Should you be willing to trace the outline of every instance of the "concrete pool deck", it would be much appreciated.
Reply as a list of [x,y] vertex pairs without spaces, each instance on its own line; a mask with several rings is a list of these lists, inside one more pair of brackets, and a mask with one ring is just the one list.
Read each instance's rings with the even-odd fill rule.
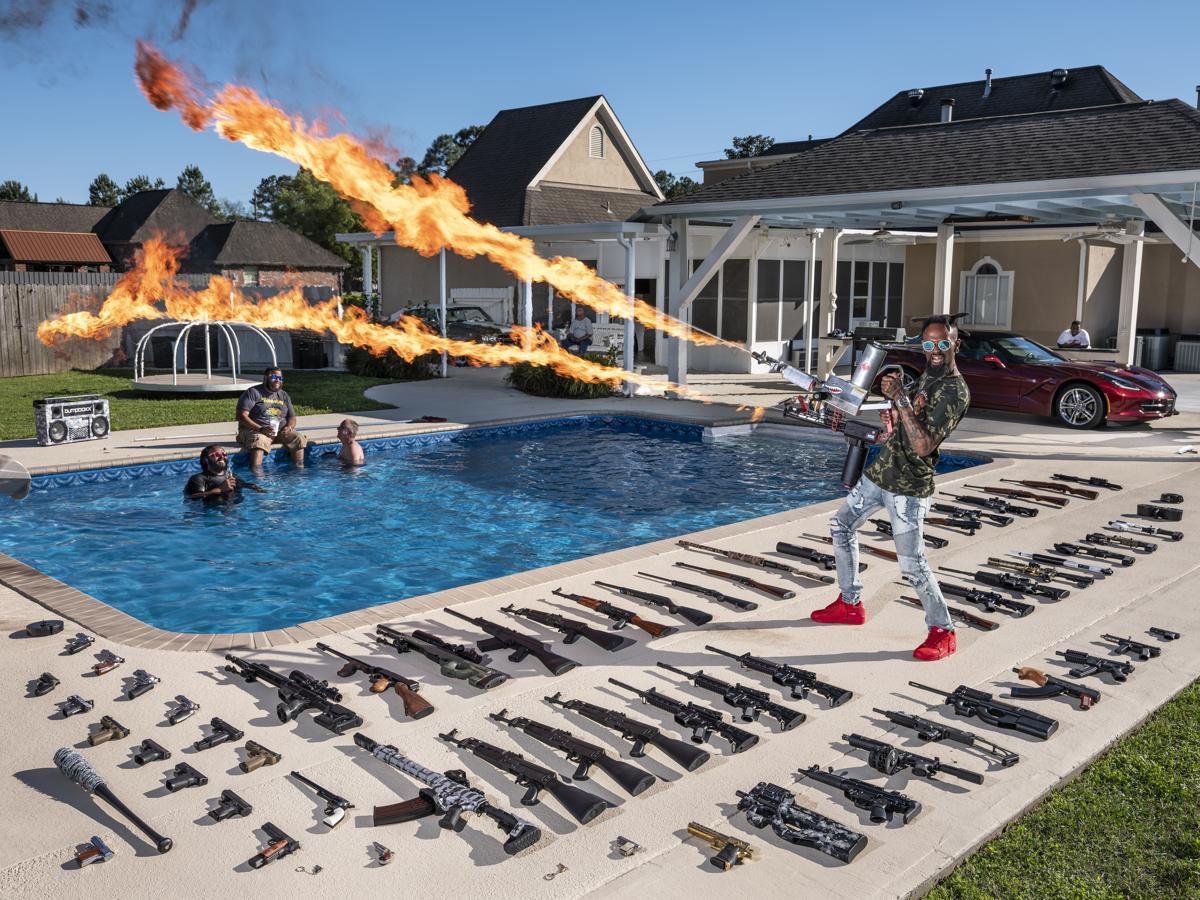
[[[837,593],[720,560],[710,562],[664,541],[358,613],[272,641],[268,631],[238,654],[280,668],[295,666],[337,684],[365,723],[361,731],[435,769],[462,768],[492,799],[543,827],[543,842],[513,859],[502,856],[493,827],[474,818],[462,834],[441,833],[431,821],[371,829],[370,807],[414,795],[418,785],[303,716],[286,726],[274,720],[275,691],[235,680],[217,669],[232,638],[211,639],[199,646],[103,638],[79,656],[59,656],[73,623],[59,637],[10,640],[0,671],[13,691],[8,726],[0,736],[11,808],[0,845],[0,896],[76,896],[83,890],[130,897],[395,893],[398,884],[432,897],[461,897],[465,891],[503,897],[687,896],[730,886],[762,896],[890,897],[920,892],[1008,821],[1082,766],[1200,674],[1200,611],[1192,600],[1200,555],[1185,511],[1182,543],[1168,543],[1111,577],[1020,620],[992,613],[1002,627],[989,633],[960,629],[959,653],[942,663],[921,666],[908,655],[923,633],[920,614],[892,601],[902,593],[894,564],[867,557],[867,627],[820,631],[806,615]],[[742,725],[762,738],[756,748],[732,757],[718,739],[711,763],[685,776],[653,753],[639,764],[663,780],[635,800],[615,790],[603,774],[581,785],[618,805],[584,827],[574,825],[552,799],[526,809],[511,778],[437,740],[437,732],[456,727],[568,775],[562,755],[486,719],[501,708],[564,728],[628,760],[628,743],[576,715],[547,706],[540,698],[555,691],[617,709],[680,737],[673,723],[604,684],[609,676],[727,710],[718,700],[653,667],[657,659],[778,692],[758,675],[727,669],[703,644],[779,658],[856,692],[841,708],[783,699],[809,719],[788,734],[763,724]],[[1168,490],[1184,494],[1188,510],[1200,495],[1199,459],[1175,450],[1200,441],[1200,415],[1185,414],[1147,428],[1077,433],[1014,417],[971,414],[947,448],[995,456],[990,466],[941,476],[942,485],[989,477],[1044,478],[1055,471],[1106,476],[1127,488],[968,538],[943,531],[951,546],[929,554],[934,563],[972,569],[990,555],[1079,537]],[[594,578],[637,586],[636,569],[665,574],[677,559],[725,569],[796,589],[797,599],[780,602],[697,575],[692,579],[760,603],[747,614],[668,590],[678,601],[713,613],[714,623],[650,642],[612,654],[503,615],[499,606],[548,598],[550,586],[635,605],[591,585]],[[1021,703],[1062,723],[1049,742],[1037,742],[951,715],[905,683],[912,678],[947,689],[962,683],[1005,695],[1013,666],[1034,665],[1059,675],[1053,650],[1073,648],[1105,656],[1100,633],[1142,634],[1152,624],[1184,633],[1121,686],[1089,679],[1104,701],[1085,713],[1060,700]],[[923,745],[870,713],[873,706],[911,711],[980,733],[1023,756],[1015,769],[988,768],[984,785],[967,790],[953,780],[886,779],[925,805],[922,814],[905,827],[867,825],[865,813],[812,783],[793,783],[792,772],[817,762],[884,784],[839,738],[854,730],[983,772],[983,758],[950,744]],[[542,637],[583,666],[558,678],[495,653],[493,663],[515,677],[487,694],[443,678],[427,660],[371,645],[369,625],[382,620],[463,640],[482,635],[436,610],[450,604]],[[539,400],[505,390],[491,372],[471,370],[455,381],[388,386],[401,408],[372,412],[384,428],[425,413],[465,424],[598,411],[594,404]],[[870,844],[849,867],[750,827],[735,810],[735,791],[770,780],[794,792],[799,802],[868,836]],[[310,649],[317,639],[418,679],[437,712],[421,721],[403,720],[397,696],[371,696],[362,678],[339,679],[330,658]],[[161,857],[117,814],[64,779],[50,762],[57,746],[78,745],[119,796],[177,844]],[[705,542],[770,557],[774,542],[826,530],[830,502],[705,532]],[[284,757],[282,764],[243,775],[236,766],[243,740],[196,754],[189,748],[215,714]],[[725,876],[707,864],[708,850],[685,836],[692,819],[748,841],[759,851],[754,861]],[[638,398],[603,402],[605,411],[736,422],[742,415],[727,407]],[[357,803],[348,824],[325,834],[321,805],[285,777],[294,768]],[[256,873],[246,867],[269,820],[302,841],[303,850]],[[48,612],[18,592],[0,586],[0,622],[10,636]],[[113,860],[78,873],[68,861],[77,845],[98,833],[118,852]],[[255,806],[251,816],[214,824],[204,813],[227,787]],[[161,776],[182,759],[209,775],[208,786],[167,794]],[[85,730],[107,713],[132,730],[129,738],[88,749]],[[149,736],[175,753],[170,762],[134,768],[128,751]],[[122,677],[141,667],[161,677],[162,684],[137,701],[124,700]],[[198,715],[171,729],[162,713],[177,692],[201,703]],[[53,705],[73,692],[97,701],[93,713],[61,720]],[[129,661],[104,677],[84,676],[103,647]],[[15,696],[44,670],[63,682],[45,698]],[[771,395],[771,383],[742,377],[725,396]],[[368,850],[375,840],[397,851],[398,863],[381,873]],[[179,433],[164,452],[191,456],[207,439]],[[626,859],[608,849],[618,834],[640,843],[646,850]],[[114,443],[123,460],[165,449]],[[590,611],[574,606],[564,614],[600,625]],[[639,610],[656,622],[672,618],[653,608]],[[64,453],[43,466],[71,466]]]

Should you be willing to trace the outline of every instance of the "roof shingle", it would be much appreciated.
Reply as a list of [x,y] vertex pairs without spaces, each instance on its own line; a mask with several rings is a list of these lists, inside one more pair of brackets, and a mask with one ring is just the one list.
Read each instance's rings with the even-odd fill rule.
[[0,201],[0,228],[23,230],[64,232],[86,232],[97,230],[97,225],[112,211],[112,207],[69,204],[11,201]]
[[190,245],[188,256],[189,266],[216,267],[252,265],[277,268],[318,269],[346,269],[350,263],[305,237],[277,223],[252,221],[236,221],[207,226]]
[[0,229],[0,248],[6,247],[9,258],[15,262],[32,263],[102,264],[112,263],[110,257],[96,235],[90,232],[54,232]]
[[612,221],[626,221],[641,209],[657,201],[656,196],[640,192],[605,190],[593,190],[547,185],[528,191],[525,203],[526,225],[564,224]]

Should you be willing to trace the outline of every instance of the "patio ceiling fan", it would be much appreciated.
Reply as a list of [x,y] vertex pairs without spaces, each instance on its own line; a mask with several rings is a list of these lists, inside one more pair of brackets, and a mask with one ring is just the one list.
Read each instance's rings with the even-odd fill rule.
[[916,243],[916,238],[910,235],[897,235],[887,229],[885,221],[880,221],[879,229],[866,236],[861,236],[850,240],[842,241],[843,245],[849,246],[875,244],[898,245],[907,245]]
[[1145,235],[1138,235],[1128,234],[1119,226],[1106,226],[1102,225],[1097,227],[1097,231],[1087,232],[1078,232],[1065,235],[1060,239],[1064,242],[1080,239],[1100,240],[1122,245],[1127,245],[1148,239]]

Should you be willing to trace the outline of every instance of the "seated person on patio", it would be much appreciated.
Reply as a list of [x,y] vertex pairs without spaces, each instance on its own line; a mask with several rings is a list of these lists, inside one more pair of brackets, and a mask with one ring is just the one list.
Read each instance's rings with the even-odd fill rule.
[[1082,329],[1080,321],[1076,320],[1071,322],[1069,329],[1062,332],[1057,339],[1057,348],[1065,348],[1086,349],[1090,347],[1090,337],[1087,331]]
[[571,323],[566,336],[561,342],[562,346],[569,350],[573,345],[578,347],[577,354],[584,355],[590,345],[593,333],[593,327],[591,321],[587,318],[583,308],[577,308],[575,318]]
[[229,470],[226,452],[220,445],[209,445],[202,450],[199,458],[201,471],[191,476],[184,489],[185,498],[193,500],[199,499],[208,500],[227,499],[237,496],[240,492],[240,483],[236,476]]
[[288,450],[294,465],[303,469],[307,437],[295,431],[296,418],[290,397],[282,388],[283,376],[279,367],[265,370],[263,383],[249,388],[240,396],[237,406],[238,443],[249,452],[251,469],[260,470],[264,454],[270,451],[273,444],[280,444]]
[[342,445],[341,449],[338,454],[338,458],[345,466],[356,466],[363,465],[366,460],[362,446],[357,442],[356,438],[359,426],[355,420],[346,419],[341,422],[337,430],[337,436]]

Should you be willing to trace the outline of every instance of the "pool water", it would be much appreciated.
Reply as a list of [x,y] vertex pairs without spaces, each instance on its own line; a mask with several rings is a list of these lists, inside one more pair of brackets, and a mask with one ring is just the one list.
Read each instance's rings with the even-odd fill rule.
[[[28,499],[0,510],[0,550],[151,625],[184,632],[236,632],[268,630],[836,498],[844,493],[838,482],[845,450],[842,441],[741,434],[704,441],[702,429],[634,419],[604,420],[589,416],[507,431],[456,432],[433,443],[366,442],[367,465],[346,471],[330,456],[316,456],[303,471],[282,464],[254,480],[270,491],[218,506],[181,499],[187,473],[149,474],[92,484],[85,475],[66,487],[39,483]],[[942,471],[976,464],[976,460],[943,455]]]

